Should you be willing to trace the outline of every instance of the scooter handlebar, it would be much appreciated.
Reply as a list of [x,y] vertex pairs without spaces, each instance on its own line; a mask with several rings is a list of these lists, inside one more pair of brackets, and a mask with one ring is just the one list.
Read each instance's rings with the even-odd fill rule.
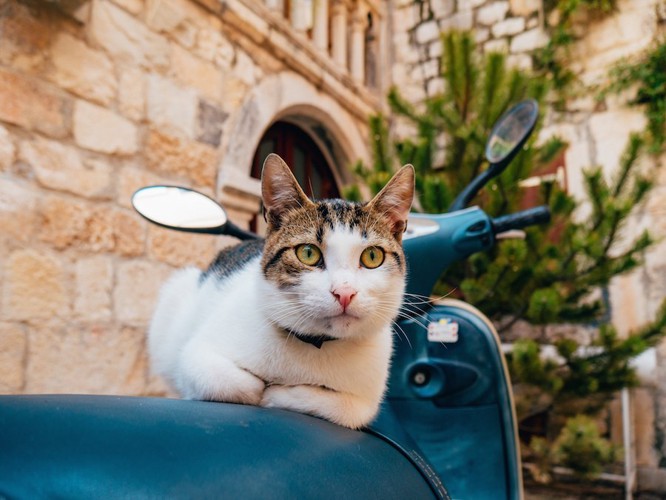
[[533,225],[548,223],[551,217],[549,206],[543,205],[522,211],[492,219],[492,223],[493,229],[496,234],[511,230],[520,229]]

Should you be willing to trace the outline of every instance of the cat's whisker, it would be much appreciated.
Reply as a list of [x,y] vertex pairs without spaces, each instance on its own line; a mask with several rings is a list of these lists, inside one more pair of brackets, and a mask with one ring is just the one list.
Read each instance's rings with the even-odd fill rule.
[[420,302],[410,301],[410,303],[415,304],[432,303],[436,301],[444,299],[448,297],[456,291],[456,287],[446,294],[441,296],[433,297],[435,296],[428,296],[417,294],[410,293],[406,292],[404,293],[405,297],[412,297],[422,299],[424,300]]
[[409,345],[410,350],[413,350],[413,347],[409,339],[409,337],[402,327],[395,321],[392,321],[393,326],[394,325],[396,333],[398,333],[398,338],[402,338],[400,336],[400,331]]

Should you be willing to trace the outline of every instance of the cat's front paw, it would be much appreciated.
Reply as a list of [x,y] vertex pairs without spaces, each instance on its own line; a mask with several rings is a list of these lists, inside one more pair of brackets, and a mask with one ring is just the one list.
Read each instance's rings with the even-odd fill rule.
[[273,385],[265,388],[259,405],[268,408],[288,408],[288,402],[290,399],[290,388],[282,385]]

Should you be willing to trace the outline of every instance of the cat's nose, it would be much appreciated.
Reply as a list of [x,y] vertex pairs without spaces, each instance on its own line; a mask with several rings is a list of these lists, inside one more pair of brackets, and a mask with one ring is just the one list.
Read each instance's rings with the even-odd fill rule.
[[355,289],[350,286],[346,285],[342,285],[333,289],[331,293],[335,296],[338,301],[342,306],[343,310],[347,308],[351,302],[353,298],[357,293]]

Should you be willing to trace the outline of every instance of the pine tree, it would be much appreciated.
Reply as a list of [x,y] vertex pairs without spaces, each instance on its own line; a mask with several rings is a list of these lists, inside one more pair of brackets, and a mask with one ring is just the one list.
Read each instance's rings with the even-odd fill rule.
[[[503,240],[490,251],[476,254],[444,273],[434,294],[454,294],[478,307],[498,324],[502,333],[520,319],[536,324],[598,321],[606,309],[601,295],[596,292],[614,277],[640,266],[644,251],[654,243],[648,232],[619,247],[630,212],[645,199],[653,184],[638,170],[637,165],[644,143],[642,136],[632,134],[612,180],[606,180],[599,166],[584,171],[585,189],[590,201],[586,218],[573,217],[582,206],[554,182],[541,183],[539,203],[548,204],[552,212],[552,224],[528,228],[524,239]],[[443,51],[441,70],[447,90],[416,105],[405,100],[395,88],[388,95],[393,120],[404,120],[412,126],[413,136],[392,138],[389,120],[380,114],[371,118],[373,162],[370,166],[358,163],[354,170],[373,192],[378,192],[398,165],[412,163],[417,173],[417,204],[425,213],[445,212],[455,196],[485,167],[484,146],[493,125],[502,113],[521,99],[531,97],[543,104],[548,88],[546,78],[509,68],[502,53],[478,54],[470,33],[453,32],[442,35]],[[550,437],[553,442],[568,418],[578,413],[595,413],[618,389],[637,383],[628,361],[666,335],[666,307],[662,308],[655,322],[621,340],[611,326],[602,325],[593,346],[580,346],[573,338],[558,341],[559,362],[542,360],[537,343],[519,340],[510,359],[513,380],[545,396],[545,402],[562,415]],[[490,183],[473,201],[493,217],[519,210],[525,194],[518,182],[537,173],[567,146],[558,137],[537,145],[540,121],[529,141],[503,174]]]

